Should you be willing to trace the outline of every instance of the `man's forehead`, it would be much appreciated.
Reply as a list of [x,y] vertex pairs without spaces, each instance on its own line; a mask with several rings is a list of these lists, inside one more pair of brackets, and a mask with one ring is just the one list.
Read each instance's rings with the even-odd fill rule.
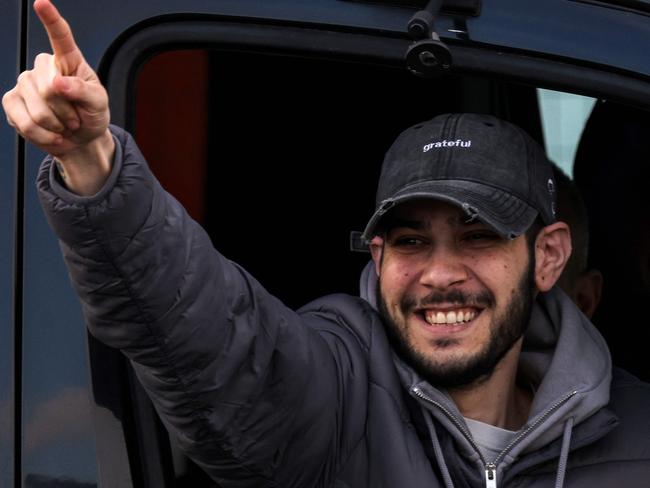
[[479,221],[471,217],[459,206],[444,201],[431,199],[420,199],[411,201],[405,202],[393,208],[390,213],[385,216],[385,224],[386,228],[406,227],[417,229],[425,229],[429,228],[433,225],[439,225],[443,223],[457,227],[480,223]]

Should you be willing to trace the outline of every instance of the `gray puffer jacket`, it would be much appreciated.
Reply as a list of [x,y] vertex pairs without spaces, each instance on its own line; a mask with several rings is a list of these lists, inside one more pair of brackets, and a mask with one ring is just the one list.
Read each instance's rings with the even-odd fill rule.
[[[118,145],[113,171],[103,190],[88,199],[71,194],[59,182],[50,158],[44,162],[37,183],[44,210],[60,241],[74,286],[80,296],[90,333],[128,356],[163,420],[187,454],[224,487],[283,487],[394,488],[477,487],[494,485],[513,487],[650,487],[650,387],[622,372],[612,371],[607,347],[595,329],[559,291],[546,294],[536,304],[522,357],[521,372],[538,386],[529,420],[516,439],[496,460],[482,459],[459,412],[446,394],[418,379],[412,371],[395,359],[377,312],[367,299],[342,295],[323,297],[295,313],[269,294],[249,274],[214,250],[207,235],[157,183],[129,134],[112,127]],[[372,273],[364,274],[363,289],[370,302],[374,283]]]

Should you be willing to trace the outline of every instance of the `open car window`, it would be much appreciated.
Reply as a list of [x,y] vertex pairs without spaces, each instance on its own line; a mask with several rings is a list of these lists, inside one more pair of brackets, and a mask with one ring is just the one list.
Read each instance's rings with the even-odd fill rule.
[[575,157],[582,133],[597,100],[591,97],[545,89],[537,89],[539,107],[542,124],[544,143],[548,158],[562,169],[568,176],[572,177]]
[[[362,230],[374,204],[374,190],[384,152],[400,130],[440,113],[462,111],[491,113],[518,123],[547,148],[548,157],[573,179],[579,146],[583,160],[588,149],[582,138],[596,105],[620,106],[614,101],[536,86],[534,78],[524,82],[460,72],[424,80],[396,67],[251,52],[233,52],[210,48],[159,52],[141,66],[134,88],[136,106],[132,119],[127,120],[158,178],[206,229],[219,250],[244,266],[272,292],[295,308],[319,296],[336,292],[357,293],[359,275],[369,255],[350,251],[350,232]],[[598,183],[584,177],[584,173],[619,163],[601,159],[582,163],[577,175],[591,209],[594,255],[589,254],[589,265],[603,270],[606,285],[601,311],[594,319],[612,346],[615,362],[623,362],[638,375],[648,377],[649,368],[640,349],[634,364],[630,348],[618,343],[618,331],[606,327],[622,298],[608,281],[627,279],[614,274],[607,263],[630,258],[630,250],[623,246],[609,250],[604,261],[600,248],[612,240],[598,232],[601,221],[591,190],[608,183],[604,174]],[[198,469],[175,449],[173,438],[169,454],[177,486],[213,486]],[[641,110],[639,124],[649,120]],[[620,125],[621,120],[614,119],[603,124]],[[641,167],[641,159],[628,162]]]

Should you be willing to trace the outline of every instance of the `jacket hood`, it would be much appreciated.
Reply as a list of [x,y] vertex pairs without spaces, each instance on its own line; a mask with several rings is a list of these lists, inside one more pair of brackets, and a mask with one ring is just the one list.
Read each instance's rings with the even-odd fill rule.
[[[506,464],[521,455],[538,449],[561,437],[569,418],[575,427],[608,404],[612,370],[610,354],[605,341],[598,331],[559,287],[554,287],[551,291],[538,295],[532,311],[530,323],[525,335],[519,365],[519,375],[535,386],[535,394],[528,421],[521,431],[531,430],[509,453],[504,460]],[[462,416],[447,394],[426,383],[409,367],[396,356],[396,365],[404,386],[410,390],[417,386],[442,404],[462,421]],[[377,310],[376,293],[378,280],[373,263],[371,261],[362,272],[360,283],[361,296]],[[447,418],[440,421],[453,435],[455,430]]]

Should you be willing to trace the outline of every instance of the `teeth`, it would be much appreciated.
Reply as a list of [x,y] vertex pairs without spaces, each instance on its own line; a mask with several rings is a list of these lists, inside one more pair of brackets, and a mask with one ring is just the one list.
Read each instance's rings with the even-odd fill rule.
[[445,313],[441,312],[427,311],[425,314],[425,320],[431,324],[457,324],[470,321],[476,317],[476,311],[461,311],[452,311]]

